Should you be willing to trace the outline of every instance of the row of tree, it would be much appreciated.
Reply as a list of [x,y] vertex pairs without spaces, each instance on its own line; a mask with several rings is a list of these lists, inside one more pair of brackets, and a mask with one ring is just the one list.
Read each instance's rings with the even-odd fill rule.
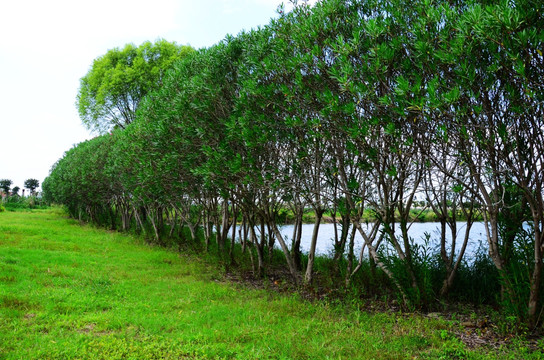
[[[17,186],[11,187],[13,183],[11,179],[0,179],[0,191],[7,196],[19,196],[19,192],[21,188]],[[24,181],[24,187],[29,190],[31,196],[35,195],[37,187],[39,189],[39,180],[31,178]],[[23,197],[24,195],[24,189],[23,190]]]
[[[95,68],[83,79],[78,99],[84,122],[92,128],[113,131],[76,146],[57,162],[42,186],[50,200],[66,205],[72,215],[123,230],[136,226],[160,242],[186,228],[195,242],[201,229],[207,246],[213,236],[225,261],[234,262],[235,233],[239,232],[245,256],[255,259],[255,272],[261,276],[267,269],[267,258],[277,243],[284,255],[285,266],[295,281],[313,282],[316,244],[324,213],[330,212],[335,226],[333,261],[345,264],[343,284],[347,286],[360,274],[365,253],[407,304],[421,304],[448,296],[470,240],[469,232],[477,214],[483,216],[490,255],[501,280],[503,298],[517,305],[518,315],[536,327],[542,306],[542,254],[544,250],[544,55],[544,4],[526,0],[436,0],[324,0],[311,8],[303,4],[259,29],[227,38],[210,48],[185,52],[168,72],[162,72],[145,94],[131,79],[125,86],[127,94],[103,101],[104,94],[87,90]],[[438,259],[444,272],[434,292],[422,274],[409,231],[415,196],[423,196],[441,223]],[[302,217],[309,207],[316,214],[310,250],[303,265],[300,247]],[[291,211],[295,224],[292,239],[285,239],[279,230],[283,211]],[[365,241],[359,254],[355,254],[354,237],[358,232]],[[463,232],[457,226],[460,213],[467,222]],[[93,109],[98,116],[88,117],[84,109]]]

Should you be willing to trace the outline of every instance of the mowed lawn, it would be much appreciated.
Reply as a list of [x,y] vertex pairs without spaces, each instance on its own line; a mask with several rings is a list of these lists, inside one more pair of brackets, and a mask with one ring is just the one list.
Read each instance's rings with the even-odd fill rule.
[[281,295],[260,290],[250,290],[222,281],[220,274],[194,257],[147,245],[142,241],[130,236],[82,225],[70,219],[59,209],[0,213],[0,359],[191,359],[195,358],[240,359],[367,359],[506,358],[538,357],[519,348],[490,353],[483,350],[471,351],[462,344],[451,330],[453,325],[440,320],[417,315],[408,316],[398,313],[371,314],[317,303],[308,303],[294,295]]

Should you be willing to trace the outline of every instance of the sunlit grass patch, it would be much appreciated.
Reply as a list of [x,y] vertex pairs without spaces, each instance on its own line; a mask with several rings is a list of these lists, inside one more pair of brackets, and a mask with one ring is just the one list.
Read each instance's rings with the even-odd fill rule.
[[[248,290],[221,280],[220,274],[194,258],[145,244],[129,236],[80,225],[55,211],[5,212],[0,215],[0,227],[6,231],[1,235],[0,254],[0,359],[183,359],[204,358],[259,359],[368,359],[447,358],[451,355],[463,354],[463,358],[494,358],[482,351],[469,351],[449,330],[454,324],[413,314],[389,313],[371,314],[321,302],[310,303],[295,295],[282,295],[262,290]],[[526,357],[539,358],[530,351]]]

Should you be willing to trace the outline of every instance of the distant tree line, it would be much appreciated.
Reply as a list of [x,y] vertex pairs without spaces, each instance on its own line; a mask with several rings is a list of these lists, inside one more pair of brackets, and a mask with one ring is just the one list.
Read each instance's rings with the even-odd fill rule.
[[[544,3],[525,0],[500,1],[486,0],[387,0],[325,0],[311,8],[303,4],[259,29],[228,37],[210,48],[187,52],[162,75],[159,84],[131,108],[130,123],[120,124],[110,116],[96,117],[99,129],[117,129],[71,148],[54,166],[42,187],[49,200],[66,205],[72,216],[121,230],[136,228],[161,243],[175,236],[195,242],[202,232],[205,246],[215,245],[226,263],[236,263],[236,255],[252,260],[256,276],[266,274],[275,245],[282,250],[285,267],[296,282],[313,283],[316,249],[324,213],[332,214],[335,230],[333,262],[341,275],[334,278],[336,287],[349,287],[367,272],[378,272],[407,305],[423,306],[448,297],[461,267],[467,266],[464,257],[475,215],[483,216],[491,261],[501,284],[498,299],[531,327],[537,326],[542,307],[542,254],[544,250]],[[440,223],[439,250],[433,261],[439,270],[430,276],[418,248],[408,234],[415,197],[425,196],[425,202],[437,215]],[[300,253],[302,215],[310,207],[316,215],[309,254]],[[295,219],[294,234],[287,240],[279,231],[284,211],[290,211]],[[360,253],[355,253],[354,236],[358,232],[365,241]],[[234,252],[236,233],[240,233],[242,253]],[[467,222],[461,231],[456,223],[460,214]],[[372,221],[362,220],[365,212],[373,213]],[[83,112],[83,120],[88,124],[91,118]],[[86,79],[79,94],[86,92]]]
[[[12,180],[8,179],[0,179],[0,189],[4,195],[9,196],[20,196],[19,191],[22,189],[18,186],[14,186],[12,189],[11,186],[13,184]],[[30,194],[28,195],[35,195],[37,187],[39,189],[39,180],[31,178],[24,181],[24,187],[29,190]],[[24,188],[23,193],[24,195]]]
[[[40,185],[39,180],[31,178],[24,181],[24,189],[22,189],[18,186],[11,187],[13,183],[11,179],[0,179],[0,211],[4,211],[7,207],[8,210],[13,210],[17,208],[33,208],[37,206],[45,205],[45,203],[39,195],[36,189],[38,189]],[[25,197],[25,189],[30,190]]]

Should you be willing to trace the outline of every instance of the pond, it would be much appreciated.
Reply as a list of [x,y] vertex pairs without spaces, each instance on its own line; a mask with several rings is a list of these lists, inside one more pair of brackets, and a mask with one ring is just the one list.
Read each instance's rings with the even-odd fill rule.
[[[421,245],[425,245],[426,234],[430,235],[428,247],[432,252],[438,252],[440,244],[440,223],[436,222],[416,222],[411,225],[408,233],[415,243]],[[483,222],[477,222],[472,225],[470,232],[470,237],[465,256],[468,262],[472,259],[478,251],[483,251],[487,254],[487,240],[485,230],[485,226]],[[316,251],[317,254],[326,255],[333,253],[334,233],[334,225],[327,223],[320,225]],[[302,224],[302,230],[301,247],[303,252],[307,253],[310,248],[311,240],[314,224]],[[462,244],[466,228],[466,222],[457,222],[457,239],[456,252],[458,252]],[[283,225],[280,230],[290,248],[294,225]],[[355,239],[355,254],[359,254],[363,241],[361,235],[357,232]],[[447,233],[448,245],[451,240],[451,233],[449,228],[447,228]],[[398,226],[395,227],[396,232],[400,232]],[[340,226],[337,227],[340,235]]]

